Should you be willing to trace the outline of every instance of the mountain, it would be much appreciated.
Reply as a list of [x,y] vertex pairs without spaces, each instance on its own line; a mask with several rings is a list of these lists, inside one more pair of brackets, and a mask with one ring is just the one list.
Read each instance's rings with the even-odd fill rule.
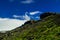
[[37,20],[32,20],[28,21],[23,25],[17,28],[10,31],[8,31],[4,33],[0,33],[0,40],[60,40],[60,14],[58,13],[51,12],[47,12],[45,13],[44,13],[40,15],[41,19],[36,21]]

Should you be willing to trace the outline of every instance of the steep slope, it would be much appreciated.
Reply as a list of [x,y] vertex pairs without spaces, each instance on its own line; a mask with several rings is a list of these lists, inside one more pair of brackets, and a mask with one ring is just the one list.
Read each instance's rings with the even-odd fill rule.
[[[41,20],[35,21],[29,21],[27,22],[23,25],[22,26],[15,29],[7,32],[0,36],[0,40],[60,40],[60,14],[46,13],[40,15],[43,15],[41,16]],[[48,14],[50,15],[47,15]]]

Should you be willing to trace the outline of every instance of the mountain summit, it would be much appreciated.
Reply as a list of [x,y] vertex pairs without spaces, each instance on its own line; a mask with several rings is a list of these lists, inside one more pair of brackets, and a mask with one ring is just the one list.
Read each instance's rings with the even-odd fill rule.
[[9,31],[8,31],[5,33],[0,33],[0,40],[60,40],[60,14],[51,12],[47,12],[40,15],[40,17],[41,19],[36,21],[32,20],[28,21],[23,25],[13,30]]

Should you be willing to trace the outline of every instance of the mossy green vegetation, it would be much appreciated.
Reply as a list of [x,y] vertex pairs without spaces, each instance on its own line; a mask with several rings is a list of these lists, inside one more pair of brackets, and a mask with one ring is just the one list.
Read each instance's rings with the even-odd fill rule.
[[[9,31],[5,33],[1,33],[0,38],[0,40],[60,40],[60,14],[53,14],[51,15],[50,13],[50,15],[43,18],[43,19],[36,21],[30,21],[26,23],[20,27],[17,28],[13,30]],[[33,22],[33,23],[32,24],[32,22]]]

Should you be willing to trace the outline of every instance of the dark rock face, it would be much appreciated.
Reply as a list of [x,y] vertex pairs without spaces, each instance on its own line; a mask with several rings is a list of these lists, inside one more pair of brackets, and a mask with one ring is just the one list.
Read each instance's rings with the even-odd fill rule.
[[26,24],[31,24],[31,21],[27,21],[27,22],[24,23]]
[[30,20],[30,21],[25,22],[25,24],[34,24],[36,22],[34,20]]
[[52,15],[56,15],[56,13],[52,13],[49,12],[45,13],[44,13],[40,15],[41,20],[42,19],[48,16]]

